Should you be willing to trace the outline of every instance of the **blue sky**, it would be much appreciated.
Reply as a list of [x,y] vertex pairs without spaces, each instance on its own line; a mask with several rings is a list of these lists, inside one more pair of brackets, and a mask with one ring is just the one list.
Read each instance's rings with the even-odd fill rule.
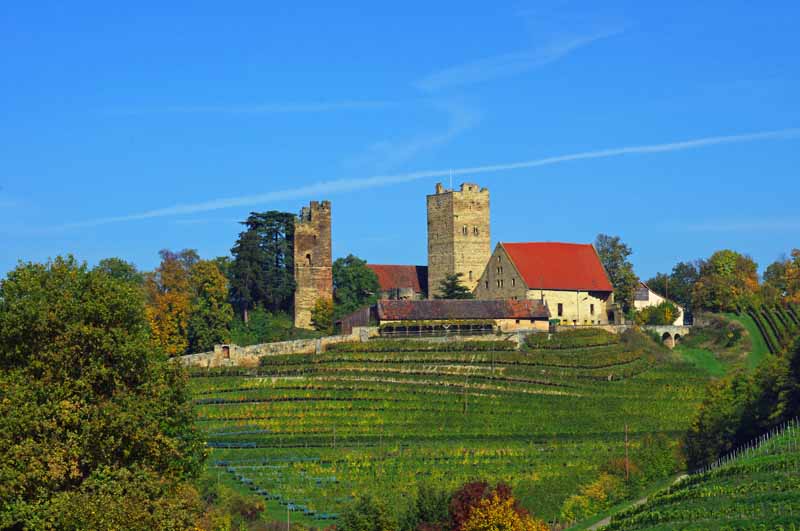
[[312,198],[333,201],[334,256],[353,253],[375,263],[426,263],[425,197],[438,181],[472,181],[491,188],[493,241],[592,241],[599,232],[619,235],[634,248],[633,262],[642,278],[725,247],[748,253],[763,266],[800,244],[800,50],[796,30],[800,15],[798,2],[589,2],[551,1],[504,5],[414,2],[391,6],[351,4],[337,7],[253,2],[119,3],[97,2],[6,2],[0,18],[0,270],[9,271],[20,260],[40,261],[69,252],[89,262],[116,255],[147,269],[156,266],[159,248],[196,248],[204,258],[227,254],[249,210],[297,211]]

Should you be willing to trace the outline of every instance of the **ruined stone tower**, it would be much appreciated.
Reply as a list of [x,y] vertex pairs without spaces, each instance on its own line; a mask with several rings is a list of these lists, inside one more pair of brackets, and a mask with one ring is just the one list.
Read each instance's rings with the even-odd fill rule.
[[329,201],[312,201],[308,207],[303,207],[295,225],[294,240],[294,276],[296,284],[294,307],[294,325],[298,328],[312,328],[311,319],[311,311],[319,298],[331,299],[333,294],[332,277],[331,230],[331,207]]
[[459,191],[445,189],[441,183],[437,183],[435,194],[427,195],[428,252],[428,297],[432,298],[438,292],[440,283],[448,274],[463,273],[461,280],[470,290],[474,289],[491,255],[489,193],[487,189],[471,183],[462,183]]

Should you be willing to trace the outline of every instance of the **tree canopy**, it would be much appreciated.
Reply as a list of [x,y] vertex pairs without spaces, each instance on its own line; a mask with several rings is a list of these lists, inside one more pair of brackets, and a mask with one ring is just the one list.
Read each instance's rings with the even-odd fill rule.
[[365,261],[351,254],[344,258],[340,258],[334,261],[332,269],[334,291],[335,313],[336,317],[347,315],[365,306],[373,304],[377,300],[380,289],[377,276],[367,265]]
[[639,281],[632,264],[628,259],[632,252],[631,248],[621,241],[621,237],[598,234],[594,244],[595,248],[614,288],[615,301],[619,304],[624,312],[628,312],[633,307],[634,293]]
[[438,292],[434,296],[435,299],[475,299],[474,295],[462,282],[463,273],[448,274],[444,279],[440,281]]
[[284,311],[289,312],[292,308],[295,285],[294,278],[294,238],[295,216],[289,212],[269,211],[262,213],[253,212],[242,224],[246,227],[231,250],[233,261],[230,267],[231,291],[231,299],[246,321],[248,311],[259,305],[272,312]]
[[654,292],[677,303],[688,311],[691,311],[692,305],[692,293],[694,285],[699,277],[699,264],[696,262],[680,262],[673,267],[670,274],[659,273],[654,277],[648,280],[647,284]]
[[62,529],[124,529],[188,528],[196,517],[197,494],[186,481],[198,475],[204,456],[203,445],[192,426],[194,418],[183,372],[179,365],[168,363],[164,354],[150,342],[141,289],[100,269],[91,270],[71,257],[59,258],[45,264],[21,264],[0,283],[0,451],[0,528]]
[[749,257],[731,250],[716,251],[708,260],[700,262],[699,277],[693,288],[692,299],[694,307],[714,311],[735,311],[754,302],[759,289],[757,269],[757,264]]

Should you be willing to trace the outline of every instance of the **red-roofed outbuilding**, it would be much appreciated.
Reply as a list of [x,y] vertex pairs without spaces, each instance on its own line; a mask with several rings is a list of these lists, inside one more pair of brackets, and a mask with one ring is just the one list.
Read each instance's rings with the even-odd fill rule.
[[427,286],[428,270],[427,266],[366,264],[377,276],[381,291],[380,299],[401,299],[408,300],[425,298],[425,290]]

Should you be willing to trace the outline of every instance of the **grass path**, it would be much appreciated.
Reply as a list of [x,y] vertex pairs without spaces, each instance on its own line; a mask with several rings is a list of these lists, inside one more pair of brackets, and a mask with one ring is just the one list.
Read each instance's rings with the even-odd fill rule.
[[747,315],[738,315],[731,313],[723,313],[725,317],[742,325],[747,331],[751,341],[751,349],[747,359],[747,364],[748,368],[752,369],[758,366],[764,358],[769,352],[766,342],[752,318]]

